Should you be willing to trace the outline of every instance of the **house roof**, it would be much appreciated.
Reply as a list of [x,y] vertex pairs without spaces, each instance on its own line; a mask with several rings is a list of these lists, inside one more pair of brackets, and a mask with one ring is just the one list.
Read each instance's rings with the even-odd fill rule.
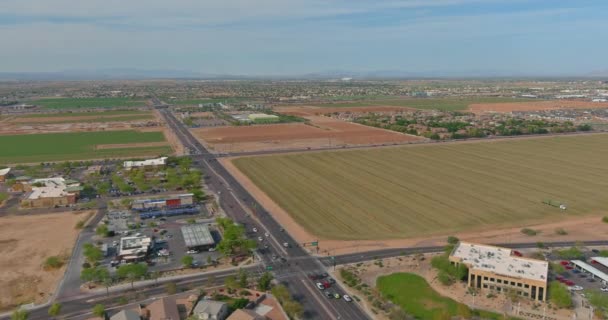
[[111,317],[110,316],[110,320],[141,320],[139,313],[132,310],[122,310],[115,315]]
[[11,168],[6,168],[4,169],[0,169],[0,176],[2,176],[6,175],[10,172]]
[[226,320],[265,320],[265,317],[262,316],[251,310],[243,309],[238,309],[232,313]]
[[149,320],[180,320],[179,313],[176,302],[173,298],[165,297],[150,303],[146,308],[149,312]]
[[210,300],[205,300],[203,299],[198,302],[193,310],[194,315],[195,314],[199,314],[203,313],[206,314],[215,315],[219,314],[222,308],[227,303]]

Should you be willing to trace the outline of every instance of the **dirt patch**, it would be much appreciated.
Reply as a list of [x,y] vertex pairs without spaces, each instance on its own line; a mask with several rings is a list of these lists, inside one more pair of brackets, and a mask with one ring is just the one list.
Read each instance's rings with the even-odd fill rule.
[[[450,234],[445,234],[422,237],[415,237],[404,239],[378,240],[339,240],[325,239],[309,232],[301,226],[282,208],[233,165],[230,158],[222,158],[221,162],[225,167],[251,194],[295,239],[299,243],[319,240],[319,252],[310,250],[310,253],[324,256],[360,252],[383,249],[410,247],[441,246],[445,245],[446,237]],[[537,236],[528,236],[521,233],[521,227],[507,227],[499,225],[485,226],[470,231],[452,234],[463,240],[481,243],[516,243],[539,242],[572,241],[584,241],[602,239],[608,237],[608,224],[601,223],[603,213],[591,216],[570,218],[566,216],[558,221],[541,221],[535,224],[526,226],[539,231]],[[556,235],[555,230],[561,228],[567,231],[568,235]]]
[[195,118],[205,118],[212,117],[214,116],[213,112],[195,112],[190,114],[190,117]]
[[96,145],[96,149],[98,150],[107,149],[128,148],[147,147],[157,147],[166,146],[169,144],[166,142],[159,141],[161,142],[136,143],[122,144],[104,144]]
[[40,215],[22,216],[9,216],[0,218],[0,275],[0,302],[0,309],[8,309],[20,304],[34,302],[39,303],[47,300],[55,289],[59,280],[63,275],[66,266],[59,269],[47,271],[43,270],[43,263],[48,256],[70,256],[78,233],[74,227],[78,221],[86,217],[89,212],[84,211],[77,214],[70,212]]
[[528,111],[554,110],[559,109],[593,109],[608,108],[608,103],[600,102],[581,101],[569,100],[553,100],[549,101],[529,102],[490,103],[474,104],[469,105],[469,111],[476,113],[493,112],[499,112]]
[[310,124],[299,123],[264,125],[221,127],[191,129],[195,136],[206,143],[209,147],[218,152],[245,152],[267,150],[309,148],[316,148],[376,144],[398,144],[423,140],[424,138],[337,120],[321,116],[306,116]]

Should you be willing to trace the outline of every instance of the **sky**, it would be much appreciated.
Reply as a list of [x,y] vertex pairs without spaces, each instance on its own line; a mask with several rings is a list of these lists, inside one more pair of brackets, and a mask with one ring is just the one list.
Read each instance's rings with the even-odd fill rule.
[[0,72],[52,72],[70,70],[134,69],[149,70],[179,70],[193,73],[247,75],[295,75],[345,71],[362,73],[380,71],[452,75],[584,75],[608,70],[608,1],[598,0],[259,0],[0,0]]

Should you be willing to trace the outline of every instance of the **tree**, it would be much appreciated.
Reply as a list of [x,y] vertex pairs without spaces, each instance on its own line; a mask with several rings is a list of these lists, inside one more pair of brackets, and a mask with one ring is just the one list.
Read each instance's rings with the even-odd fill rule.
[[460,241],[459,238],[458,238],[454,236],[448,236],[447,240],[448,244],[454,245],[458,243]]
[[92,264],[94,264],[103,258],[103,252],[97,247],[90,243],[87,243],[83,245],[83,254],[88,262]]
[[105,307],[105,306],[101,304],[98,304],[94,306],[92,310],[93,315],[97,316],[98,317],[105,317],[105,312],[106,314]]
[[176,293],[177,291],[177,285],[173,282],[169,282],[165,284],[165,290],[168,295],[171,295]]
[[247,288],[248,286],[248,276],[247,272],[242,270],[243,269],[239,269],[238,278],[239,276],[238,284],[240,288]]
[[29,315],[27,311],[25,310],[16,310],[12,313],[11,318],[11,320],[27,320]]
[[265,272],[258,280],[258,290],[262,291],[266,291],[270,289],[270,285],[273,278],[273,277],[269,272]]
[[548,289],[551,302],[555,305],[560,308],[568,308],[572,307],[572,300],[571,295],[566,286],[557,281],[552,281],[550,284]]
[[96,229],[96,234],[100,236],[107,237],[109,233],[109,231],[108,226],[104,224],[100,224]]
[[81,280],[85,281],[86,282],[91,282],[100,283],[104,281],[108,281],[105,279],[111,279],[110,276],[109,272],[105,267],[99,266],[98,267],[88,268],[83,269],[80,276]]
[[301,317],[303,313],[303,308],[301,304],[295,301],[291,300],[287,301],[283,304],[283,307],[286,313],[292,318],[296,318],[296,319]]
[[109,289],[112,285],[113,284],[113,280],[111,276],[107,275],[109,276],[104,277],[101,279],[101,283],[103,284],[106,289],[106,293],[108,297],[109,295]]
[[232,256],[232,255],[245,253],[257,246],[256,242],[245,237],[245,228],[241,225],[235,224],[230,218],[217,218],[216,221],[223,230],[223,238],[217,246],[218,251],[227,256]]
[[225,285],[229,293],[233,293],[238,287],[238,284],[235,277],[233,276],[228,276],[225,280]]
[[186,255],[182,257],[181,262],[184,267],[192,267],[193,261],[194,263],[194,259],[193,257],[189,255]]
[[136,264],[128,264],[120,266],[117,271],[117,275],[121,278],[130,280],[132,289],[134,285],[134,281],[143,277],[147,274],[148,270],[148,266],[144,263],[138,263]]
[[61,304],[57,303],[53,303],[49,308],[48,311],[48,315],[53,316],[58,316],[61,310]]
[[289,300],[291,296],[290,295],[287,289],[284,285],[276,285],[276,286],[272,288],[271,293],[276,297],[278,301],[282,303]]

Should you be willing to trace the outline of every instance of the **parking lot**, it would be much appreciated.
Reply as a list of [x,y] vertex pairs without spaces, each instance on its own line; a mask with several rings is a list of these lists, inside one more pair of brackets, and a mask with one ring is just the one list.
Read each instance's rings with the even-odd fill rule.
[[107,255],[101,263],[109,267],[118,260],[114,257],[118,254],[120,238],[128,236],[147,236],[153,239],[153,245],[147,258],[150,272],[175,270],[182,268],[181,260],[184,255],[191,255],[194,259],[194,265],[202,267],[217,260],[221,255],[213,249],[209,251],[192,252],[188,253],[188,249],[185,244],[181,230],[181,227],[192,222],[191,219],[195,219],[196,224],[203,224],[207,225],[216,244],[221,240],[221,235],[215,226],[215,219],[209,218],[202,214],[165,217],[153,219],[140,220],[137,213],[132,213],[128,211],[118,211],[109,213],[106,220],[109,229],[115,232],[114,237],[103,238],[100,242],[107,246]]

